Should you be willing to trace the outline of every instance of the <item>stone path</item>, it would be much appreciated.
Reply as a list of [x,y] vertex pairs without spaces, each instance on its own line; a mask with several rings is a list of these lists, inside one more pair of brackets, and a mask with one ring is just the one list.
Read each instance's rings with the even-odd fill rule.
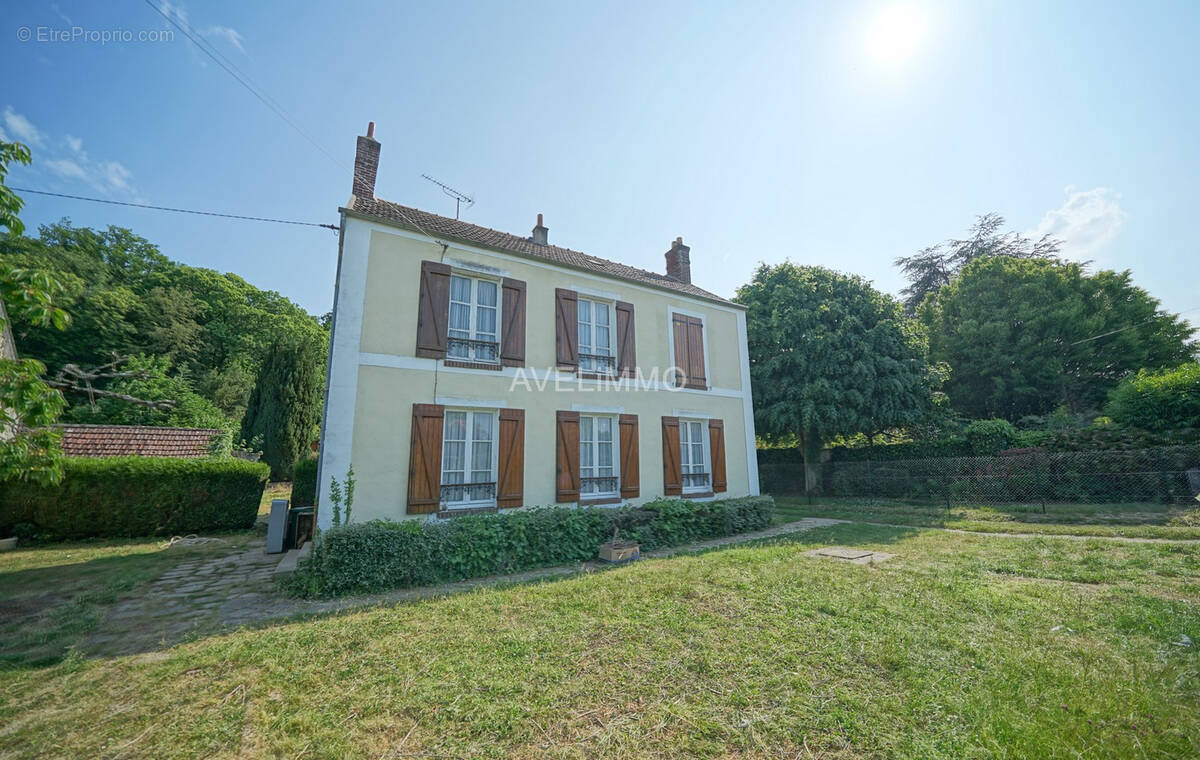
[[1180,543],[1189,544],[1200,543],[1200,539],[1178,538],[1156,538],[1117,536],[1067,534],[1063,533],[987,532],[934,526],[918,526],[854,520],[855,521],[839,520],[831,522],[841,522],[911,530],[927,530],[977,536],[1027,539],[1034,538],[1066,539],[1073,540],[1095,540],[1134,543]]
[[[129,654],[157,649],[195,637],[241,626],[294,617],[388,604],[459,593],[479,587],[528,582],[603,570],[612,567],[601,562],[588,562],[371,595],[323,600],[303,600],[286,597],[276,589],[274,571],[284,555],[266,555],[263,539],[248,548],[219,558],[208,557],[184,561],[158,578],[140,596],[118,602],[110,610],[106,619],[80,646],[85,653],[101,655]],[[676,548],[643,553],[645,558],[657,558],[779,536],[845,522],[821,518],[807,518],[754,533],[741,534]]]

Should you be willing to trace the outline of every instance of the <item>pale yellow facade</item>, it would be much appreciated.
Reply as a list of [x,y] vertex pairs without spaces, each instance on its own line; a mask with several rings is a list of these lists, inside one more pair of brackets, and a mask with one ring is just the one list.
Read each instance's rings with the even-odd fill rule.
[[[721,498],[758,493],[744,316],[741,308],[524,256],[443,240],[444,246],[415,231],[344,213],[320,478],[325,493],[331,477],[342,478],[352,463],[357,483],[353,520],[405,519],[413,403],[443,404],[448,407],[525,409],[524,499],[527,506],[555,504],[556,411],[565,410],[639,415],[640,502],[663,495],[662,416],[721,419],[724,423],[728,488]],[[420,271],[423,260],[441,261],[466,274],[513,278],[526,282],[526,366],[498,371],[446,366],[444,360],[415,357]],[[567,288],[591,297],[634,303],[637,365],[642,378],[618,383],[578,379],[572,372],[556,370],[555,288]],[[662,381],[663,374],[673,363],[670,323],[672,310],[703,319],[709,390],[680,390]]]

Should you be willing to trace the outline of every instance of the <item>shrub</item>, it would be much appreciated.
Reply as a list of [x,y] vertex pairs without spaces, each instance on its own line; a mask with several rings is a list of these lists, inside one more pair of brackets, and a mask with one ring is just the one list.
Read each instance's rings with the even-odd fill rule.
[[1017,430],[1012,424],[1005,420],[999,419],[985,419],[972,421],[965,429],[964,434],[972,454],[979,456],[992,454],[996,452],[1014,447],[1017,442]]
[[63,482],[56,486],[40,486],[15,482],[0,483],[0,534],[26,523],[36,526],[38,536],[57,539],[187,533],[219,529],[243,529],[253,526],[269,470],[265,465],[231,458],[211,459],[191,459],[140,457],[65,459]]
[[319,460],[315,455],[297,460],[293,468],[293,482],[291,502],[294,506],[316,506],[318,468]]
[[1156,432],[1184,428],[1200,428],[1200,363],[1191,363],[1169,370],[1150,372],[1143,370],[1121,382],[1110,394],[1105,411],[1117,424]]
[[466,515],[447,520],[374,521],[332,528],[321,533],[308,560],[283,583],[291,592],[303,595],[336,595],[371,592],[452,581],[594,559],[599,545],[612,537],[615,527],[622,538],[637,540],[646,550],[761,529],[769,526],[775,505],[770,496],[758,496],[699,503],[676,499],[661,499],[628,509],[545,507],[491,515]]

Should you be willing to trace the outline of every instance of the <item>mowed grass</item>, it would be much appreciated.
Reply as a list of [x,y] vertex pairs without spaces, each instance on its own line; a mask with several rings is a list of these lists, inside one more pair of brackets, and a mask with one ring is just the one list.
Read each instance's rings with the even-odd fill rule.
[[1024,504],[977,506],[934,504],[902,501],[816,497],[811,505],[805,497],[776,497],[776,523],[789,522],[806,517],[821,517],[911,526],[940,527],[981,532],[1030,533],[1049,535],[1109,536],[1200,540],[1200,505],[1170,505],[1150,503],[1120,504]]
[[[841,524],[764,544],[658,560],[553,582],[488,590],[224,635],[128,658],[95,660],[73,657],[52,666],[0,672],[0,753],[13,757],[486,757],[1175,758],[1200,756],[1200,651],[1180,637],[1200,641],[1200,546],[1185,544],[1139,544],[1047,538],[1015,539]],[[828,545],[862,546],[898,555],[878,567],[801,556],[806,549]]]

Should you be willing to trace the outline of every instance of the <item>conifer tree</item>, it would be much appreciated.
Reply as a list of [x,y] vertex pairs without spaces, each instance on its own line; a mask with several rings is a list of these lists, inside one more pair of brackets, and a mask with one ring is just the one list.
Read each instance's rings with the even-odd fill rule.
[[316,336],[299,339],[280,339],[270,346],[252,392],[241,429],[241,437],[248,442],[261,435],[263,459],[271,468],[273,480],[290,480],[294,463],[308,448],[315,435],[320,418],[322,400],[324,348]]

